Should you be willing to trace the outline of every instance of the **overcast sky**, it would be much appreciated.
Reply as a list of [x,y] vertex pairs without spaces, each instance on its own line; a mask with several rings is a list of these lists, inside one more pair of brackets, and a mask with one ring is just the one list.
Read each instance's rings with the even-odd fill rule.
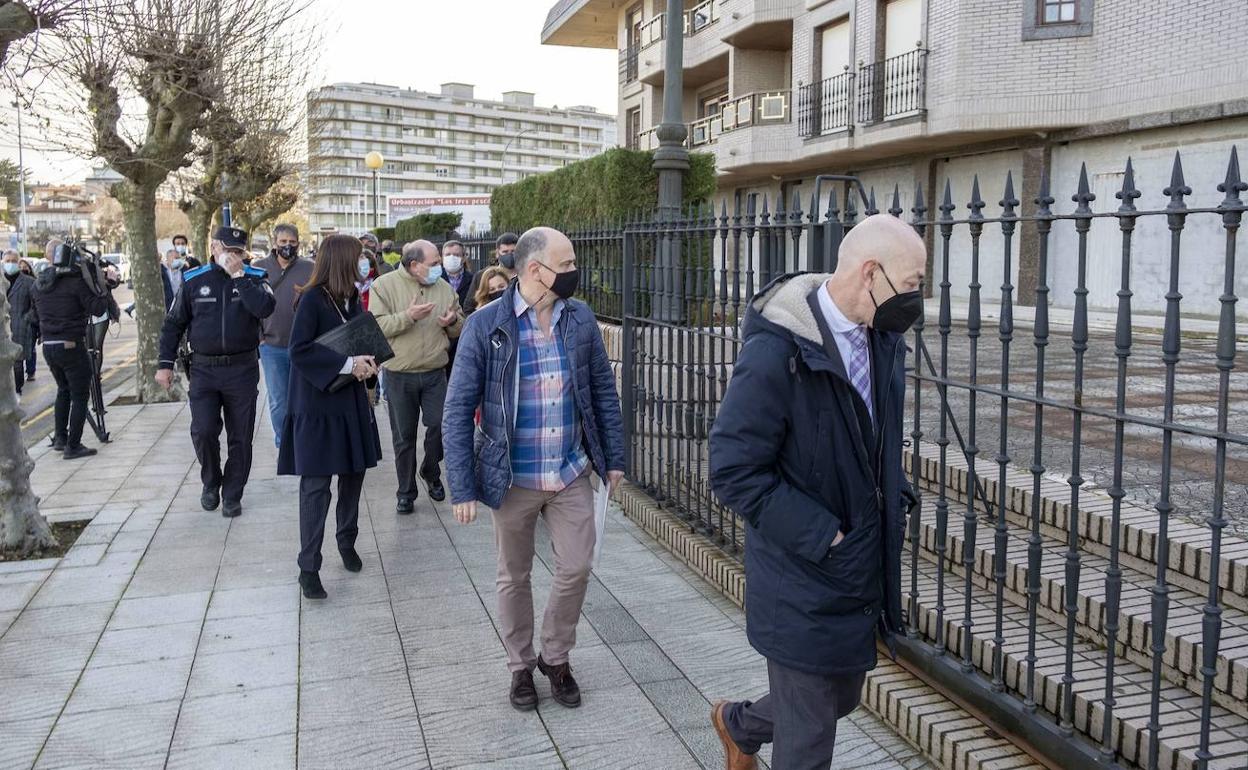
[[[372,82],[437,92],[440,83],[452,81],[475,84],[478,97],[499,98],[505,90],[533,91],[539,106],[589,104],[608,114],[616,110],[618,54],[607,50],[542,46],[539,39],[546,14],[557,0],[315,0],[314,13],[322,20],[326,44],[318,51],[291,50],[291,54],[317,57],[317,83],[352,81]],[[28,130],[25,159],[35,181],[78,183],[90,169],[90,162],[41,150],[38,135]],[[4,93],[0,105],[0,157],[18,159],[12,94]]]

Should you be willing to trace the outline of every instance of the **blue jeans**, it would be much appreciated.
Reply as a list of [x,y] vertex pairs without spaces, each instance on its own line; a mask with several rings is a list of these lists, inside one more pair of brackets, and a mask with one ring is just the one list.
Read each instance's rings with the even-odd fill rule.
[[280,447],[280,443],[287,407],[288,388],[290,373],[290,363],[289,352],[287,348],[261,344],[259,350],[266,388],[271,422],[273,428],[275,445]]

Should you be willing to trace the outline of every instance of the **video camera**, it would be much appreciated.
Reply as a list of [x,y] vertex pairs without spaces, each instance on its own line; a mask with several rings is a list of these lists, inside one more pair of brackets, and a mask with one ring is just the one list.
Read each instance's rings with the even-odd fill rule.
[[94,293],[101,296],[117,286],[119,282],[102,277],[104,267],[119,267],[87,248],[79,241],[70,239],[57,246],[50,258],[52,267],[58,276],[67,275],[78,271]]

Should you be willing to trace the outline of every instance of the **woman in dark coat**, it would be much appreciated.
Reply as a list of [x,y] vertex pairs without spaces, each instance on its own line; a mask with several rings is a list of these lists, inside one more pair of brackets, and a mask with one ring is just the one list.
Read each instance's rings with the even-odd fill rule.
[[[359,499],[366,469],[376,466],[382,454],[374,413],[368,402],[364,381],[377,374],[377,366],[371,356],[344,357],[315,342],[320,336],[364,312],[355,285],[362,245],[355,237],[336,234],[323,240],[310,280],[299,291],[290,340],[291,373],[288,402],[278,460],[278,474],[300,476],[300,524],[299,583],[306,598],[326,598],[319,576],[322,543],[331,494],[331,476],[338,476],[336,516],[338,549],[346,569],[357,573],[363,566],[354,546],[358,530]],[[333,393],[328,390],[339,374],[352,374],[356,381]]]

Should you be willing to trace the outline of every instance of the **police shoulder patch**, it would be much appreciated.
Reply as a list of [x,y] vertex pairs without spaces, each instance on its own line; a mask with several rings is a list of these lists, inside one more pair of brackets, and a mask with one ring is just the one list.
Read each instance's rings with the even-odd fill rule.
[[190,280],[211,270],[211,265],[206,265],[190,270],[184,274],[183,280]]
[[245,274],[255,277],[262,278],[267,278],[267,272],[264,270],[247,264],[244,268]]

